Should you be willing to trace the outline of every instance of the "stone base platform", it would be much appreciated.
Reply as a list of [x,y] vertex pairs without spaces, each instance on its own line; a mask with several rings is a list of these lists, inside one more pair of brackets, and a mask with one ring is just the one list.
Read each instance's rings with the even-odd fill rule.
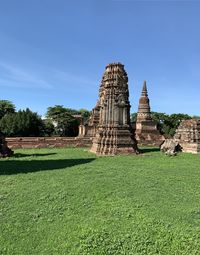
[[124,129],[124,127],[121,128],[121,130],[118,126],[115,130],[115,128],[99,128],[97,135],[93,140],[93,144],[91,149],[90,151],[94,153],[96,153],[96,155],[103,156],[125,155],[126,155],[138,153],[137,144],[132,135],[129,129]]

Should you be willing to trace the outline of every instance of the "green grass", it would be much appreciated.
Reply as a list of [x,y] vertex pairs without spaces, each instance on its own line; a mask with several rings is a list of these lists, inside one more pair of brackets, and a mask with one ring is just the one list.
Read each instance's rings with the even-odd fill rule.
[[14,158],[0,160],[0,254],[30,255],[35,254],[47,255],[64,254],[85,255],[124,254],[132,255],[150,254],[177,255],[200,255],[200,155],[180,154],[175,157],[167,157],[156,150],[146,149],[143,154],[136,156],[97,157],[83,149],[70,149],[17,150]]

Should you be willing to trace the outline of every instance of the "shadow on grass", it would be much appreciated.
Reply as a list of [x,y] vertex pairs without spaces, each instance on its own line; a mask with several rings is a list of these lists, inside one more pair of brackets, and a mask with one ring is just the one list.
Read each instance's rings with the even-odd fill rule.
[[13,153],[15,154],[11,157],[14,158],[19,158],[26,157],[35,156],[33,157],[42,156],[48,156],[58,154],[56,153],[34,153],[30,154],[18,153]]
[[148,147],[150,148],[147,147],[145,148],[139,148],[140,153],[147,153],[152,152],[156,152],[160,151],[160,148],[158,147]]
[[15,160],[0,161],[0,175],[9,175],[23,173],[27,173],[40,171],[53,170],[68,168],[74,166],[78,165],[85,164],[92,162],[96,158],[88,158],[86,159],[68,159],[48,160],[23,160],[19,161]]

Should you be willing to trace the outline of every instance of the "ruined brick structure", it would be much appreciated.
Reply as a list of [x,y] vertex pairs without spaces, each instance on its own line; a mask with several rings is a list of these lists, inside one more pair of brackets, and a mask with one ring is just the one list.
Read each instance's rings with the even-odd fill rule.
[[13,149],[20,148],[56,148],[75,147],[91,147],[92,142],[91,141],[91,140],[86,137],[11,137],[6,139],[9,147]]
[[87,123],[81,123],[81,125],[79,127],[79,137],[84,137],[90,139],[91,139],[95,136],[97,127],[99,122],[99,117],[100,107],[99,100],[94,108],[93,107],[92,113],[88,121],[85,122]]
[[92,146],[91,151],[99,155],[110,155],[125,154],[138,153],[137,144],[131,131],[130,120],[130,105],[129,100],[128,79],[127,75],[124,69],[124,65],[120,63],[114,63],[107,65],[102,79],[99,91],[99,100],[97,104],[99,110],[98,113],[98,117],[99,119]]
[[180,124],[176,131],[174,138],[175,141],[178,141],[181,147],[183,152],[199,153],[200,151],[200,119],[192,119],[188,120],[183,120]]
[[3,133],[0,132],[0,158],[3,157],[9,157],[13,155],[14,153],[9,147],[8,149],[7,142],[5,139],[5,135],[4,137]]
[[149,145],[159,145],[165,140],[164,136],[161,135],[157,127],[157,122],[153,121],[151,115],[150,104],[147,90],[146,81],[144,81],[144,82],[141,95],[139,102],[136,124],[136,132],[135,130],[136,135],[136,139],[140,144]]

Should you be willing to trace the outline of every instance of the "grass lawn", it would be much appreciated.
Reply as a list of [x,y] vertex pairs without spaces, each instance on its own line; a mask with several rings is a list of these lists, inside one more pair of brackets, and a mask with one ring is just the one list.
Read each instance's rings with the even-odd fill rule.
[[143,149],[144,154],[137,156],[97,157],[84,149],[71,149],[46,149],[16,150],[16,156],[9,159],[0,159],[0,255],[40,255],[72,254],[77,255],[105,255],[114,254],[139,255],[143,254],[150,255],[158,254],[169,255],[200,255],[200,155],[180,154],[175,157],[168,157],[155,150]]

